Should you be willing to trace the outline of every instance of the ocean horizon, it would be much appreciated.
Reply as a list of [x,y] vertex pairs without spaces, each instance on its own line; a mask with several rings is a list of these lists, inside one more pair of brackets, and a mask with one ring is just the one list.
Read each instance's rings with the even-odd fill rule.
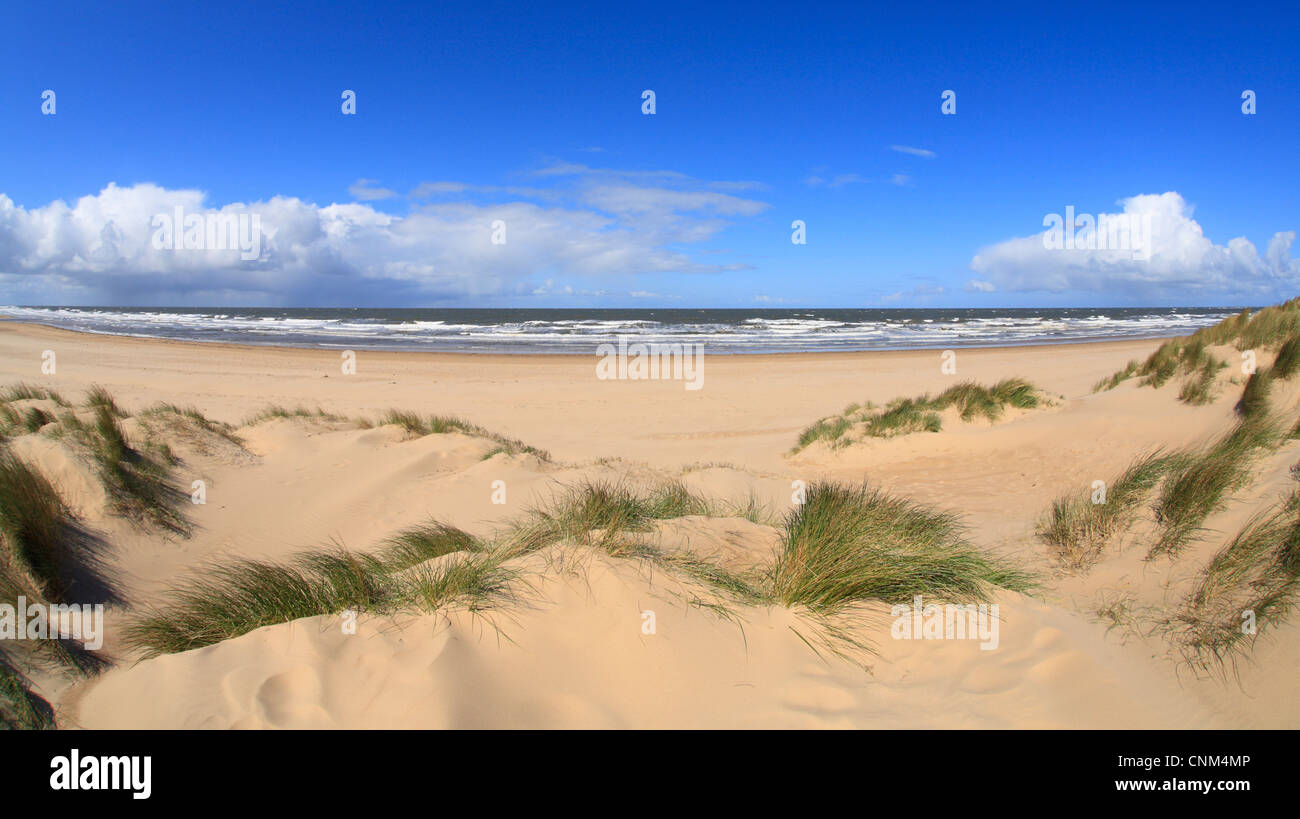
[[1034,345],[1164,337],[1190,333],[1240,311],[1242,307],[1020,308],[544,308],[252,308],[4,306],[0,312],[14,319],[90,333],[250,345],[476,353],[547,354],[591,354],[597,345],[626,337],[637,342],[704,344],[709,353],[738,354],[933,349]]

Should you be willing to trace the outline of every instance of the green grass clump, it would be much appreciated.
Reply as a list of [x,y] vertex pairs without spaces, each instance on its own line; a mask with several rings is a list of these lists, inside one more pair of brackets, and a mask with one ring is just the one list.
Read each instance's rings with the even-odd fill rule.
[[9,434],[18,428],[22,426],[22,419],[18,412],[11,407],[6,403],[0,403],[0,433]]
[[1201,525],[1208,516],[1221,509],[1232,492],[1248,484],[1252,478],[1251,467],[1261,453],[1276,446],[1284,433],[1278,422],[1260,413],[1242,419],[1231,431],[1209,446],[1198,452],[1187,453],[1185,460],[1165,480],[1154,508],[1161,531],[1156,543],[1149,550],[1148,559],[1165,554],[1176,554],[1200,531]]
[[96,416],[95,423],[82,438],[89,447],[98,467],[101,481],[109,496],[114,512],[125,517],[182,534],[188,533],[189,526],[177,507],[182,494],[169,484],[170,462],[161,462],[133,448],[128,441],[117,419],[108,406],[100,405],[95,408]]
[[1137,372],[1140,366],[1139,362],[1135,360],[1130,360],[1124,369],[1117,372],[1108,377],[1102,379],[1093,386],[1092,393],[1111,390],[1127,379],[1133,377]]
[[819,440],[824,440],[834,447],[853,423],[848,418],[841,415],[829,418],[821,419],[803,430],[800,434],[798,441],[797,449],[802,449]]
[[1268,412],[1270,404],[1269,396],[1271,391],[1272,377],[1271,371],[1266,368],[1256,370],[1248,379],[1235,409],[1244,418],[1252,418]]
[[230,442],[242,447],[243,441],[234,431],[234,427],[228,423],[211,420],[195,406],[184,407],[160,401],[139,413],[139,417],[146,423],[153,419],[181,418],[202,430],[219,436]]
[[63,580],[66,557],[62,534],[67,519],[64,505],[57,492],[44,476],[6,449],[0,447],[0,575],[0,598],[5,598],[5,589],[42,599],[60,599],[64,589]]
[[1206,353],[1202,366],[1195,373],[1183,383],[1178,397],[1180,401],[1193,405],[1204,405],[1210,403],[1214,397],[1214,388],[1218,372],[1229,365]]
[[844,414],[821,419],[802,431],[793,452],[797,452],[817,441],[825,441],[833,448],[846,446],[854,441],[849,435],[856,427],[862,436],[886,438],[919,432],[939,432],[943,426],[939,412],[955,407],[963,421],[969,422],[980,417],[994,422],[1001,417],[1005,407],[1032,408],[1040,405],[1038,391],[1025,379],[1009,378],[987,387],[971,382],[960,383],[933,397],[925,395],[919,397],[896,399],[880,410],[870,404],[849,406]]
[[[1142,376],[1142,384],[1158,388],[1178,373],[1190,373],[1203,367],[1206,346],[1233,345],[1239,350],[1258,349],[1279,349],[1278,359],[1283,359],[1282,353],[1288,342],[1300,335],[1300,296],[1281,304],[1267,307],[1253,314],[1248,308],[1209,327],[1202,328],[1186,337],[1166,341],[1135,370],[1132,365],[1097,384],[1093,390],[1110,389],[1133,375]],[[1287,351],[1282,378],[1289,378],[1300,365],[1300,342],[1293,342]]]
[[1277,347],[1290,337],[1300,331],[1300,298],[1294,298],[1279,305],[1267,307],[1250,316],[1248,321],[1242,324],[1236,342],[1238,349],[1271,349]]
[[518,439],[510,438],[454,416],[442,416],[434,415],[426,419],[413,412],[390,409],[381,418],[380,425],[395,425],[401,427],[411,436],[420,437],[431,434],[459,433],[492,441],[497,445],[485,458],[504,452],[512,455],[521,453],[533,455],[543,461],[549,462],[551,458],[549,453],[526,444]]
[[[942,427],[942,421],[938,413],[932,409],[928,396],[920,399],[895,399],[882,411],[866,418],[862,429],[865,436],[886,438],[918,432],[939,432]],[[846,427],[849,419],[837,419],[846,422]]]
[[100,385],[93,385],[86,393],[85,406],[92,409],[106,408],[114,416],[120,418],[127,417],[127,413],[121,410],[110,393]]
[[18,664],[7,657],[5,651],[0,651],[0,729],[13,730],[47,730],[57,728],[53,709],[47,701],[32,691],[32,684],[25,674],[18,668]]
[[23,400],[49,400],[61,407],[68,407],[69,403],[56,391],[27,383],[19,383],[10,386],[0,393],[0,402],[9,402]]
[[1034,586],[1032,577],[978,551],[965,540],[963,528],[955,516],[868,488],[819,483],[809,487],[804,503],[787,517],[781,551],[769,571],[775,599],[787,606],[802,605],[819,612],[829,612],[849,602],[874,599],[892,603],[910,602],[914,595],[949,601],[987,600],[993,586],[1026,592]]
[[[1218,552],[1203,571],[1200,582],[1174,621],[1175,642],[1182,647],[1186,659],[1201,667],[1219,666],[1244,655],[1259,637],[1282,622],[1295,608],[1300,592],[1300,493],[1294,492],[1275,508],[1252,519]],[[1253,615],[1254,633],[1243,628],[1248,621],[1247,612]]]
[[[171,590],[164,605],[148,610],[128,624],[124,633],[127,644],[148,656],[190,650],[245,634],[258,628],[312,616],[336,614],[345,610],[387,612],[414,607],[428,610],[452,602],[455,596],[478,598],[476,605],[483,606],[484,598],[503,581],[498,562],[473,553],[482,551],[479,542],[467,533],[439,523],[400,532],[378,554],[357,554],[338,548],[301,553],[284,563],[244,559],[208,565]],[[434,569],[423,565],[427,560],[461,551],[470,557]]]
[[385,576],[376,574],[374,561],[324,554],[299,557],[295,566],[248,560],[211,565],[171,592],[167,603],[129,623],[124,633],[127,644],[149,656],[190,650],[238,636],[260,627],[317,615],[333,614],[353,606],[382,607],[391,595]]
[[762,514],[755,499],[751,498],[747,507],[724,508],[690,492],[680,481],[674,481],[640,492],[620,483],[589,481],[561,491],[544,504],[534,508],[507,528],[499,552],[504,557],[518,557],[562,542],[594,548],[614,557],[644,560],[674,574],[708,585],[734,602],[756,603],[770,600],[771,594],[759,581],[756,570],[736,572],[687,551],[661,549],[644,538],[656,521],[695,515],[735,514],[755,521]]
[[1271,369],[1272,374],[1279,379],[1287,380],[1294,376],[1300,369],[1300,333],[1288,337],[1279,348]]
[[432,433],[429,425],[417,414],[413,412],[390,409],[380,419],[380,425],[395,425],[403,428],[408,433],[414,436],[421,437]]
[[302,406],[294,408],[288,408],[278,405],[271,404],[243,421],[243,426],[253,426],[270,420],[298,418],[308,418],[331,422],[345,422],[349,420],[346,416],[339,415],[327,412],[318,406],[314,411]]
[[391,571],[412,566],[432,558],[459,551],[470,552],[483,552],[487,547],[481,540],[455,527],[435,521],[404,530],[387,541],[387,550],[384,554],[384,563]]
[[[86,568],[70,546],[72,520],[56,490],[42,474],[0,446],[0,602],[16,608],[20,596],[31,604],[66,603],[73,568]],[[61,640],[0,640],[0,728],[56,728],[53,712],[47,701],[34,692],[29,676],[31,671],[42,668],[77,675],[86,674],[102,664],[73,641]]]
[[520,577],[517,570],[502,565],[501,556],[493,554],[481,554],[448,559],[433,565],[422,565],[415,568],[404,578],[403,594],[415,607],[427,612],[440,611],[456,604],[471,612],[480,612],[497,607],[515,598],[514,588]]
[[531,509],[521,518],[510,525],[506,540],[512,554],[525,554],[564,541],[597,547],[612,554],[620,554],[640,546],[628,535],[650,531],[654,521],[693,515],[708,515],[714,510],[707,501],[693,494],[678,480],[641,493],[625,484],[605,481],[586,481],[560,491],[547,502]]
[[30,407],[23,413],[22,420],[22,427],[25,432],[30,433],[36,433],[46,425],[54,421],[54,417],[38,407]]
[[1094,563],[1112,538],[1125,531],[1134,523],[1146,500],[1165,477],[1186,464],[1189,457],[1181,453],[1164,454],[1157,452],[1138,458],[1118,477],[1107,485],[1103,503],[1093,503],[1095,489],[1057,498],[1046,519],[1038,525],[1038,534],[1053,550],[1058,559],[1070,569],[1081,570]]

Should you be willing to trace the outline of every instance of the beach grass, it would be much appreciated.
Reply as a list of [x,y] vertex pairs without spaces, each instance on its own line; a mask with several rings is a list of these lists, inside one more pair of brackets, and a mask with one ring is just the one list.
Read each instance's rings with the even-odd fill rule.
[[170,484],[170,454],[164,459],[155,459],[131,446],[117,418],[108,406],[95,406],[95,422],[81,437],[90,450],[115,513],[133,520],[181,534],[187,534],[190,527],[179,510],[180,492]]
[[0,729],[13,730],[48,730],[57,728],[54,711],[49,702],[32,690],[33,684],[17,663],[9,657],[4,649],[0,647]]
[[787,516],[781,550],[770,569],[770,580],[775,599],[785,606],[801,605],[824,614],[853,601],[880,600],[889,603],[910,603],[914,595],[949,601],[987,600],[995,587],[1025,592],[1036,586],[1032,576],[976,549],[965,539],[964,528],[956,516],[864,486],[818,483],[808,487],[805,502]]
[[680,481],[671,481],[646,491],[639,491],[624,483],[599,480],[585,480],[573,486],[562,488],[546,501],[529,509],[522,517],[511,522],[504,537],[508,550],[516,554],[526,554],[548,546],[566,541],[600,548],[612,554],[620,554],[636,547],[629,541],[628,534],[649,532],[654,521],[693,515],[709,515],[716,509],[709,501],[694,494]]
[[[458,552],[472,554],[483,551],[480,542],[467,533],[443,524],[434,523],[402,531],[375,554],[358,554],[337,546],[300,553],[285,562],[243,559],[207,564],[168,592],[164,603],[135,617],[124,630],[125,643],[147,657],[190,650],[239,636],[258,628],[312,616],[331,615],[347,610],[384,613],[416,605],[427,610],[436,597],[443,606],[451,600],[436,594],[450,593],[474,575],[482,585],[492,576],[490,561],[474,561],[474,568],[424,570],[424,562]],[[456,593],[471,595],[483,592],[483,587],[469,584]]]
[[1174,639],[1188,661],[1202,668],[1223,667],[1244,656],[1258,638],[1285,620],[1295,609],[1300,593],[1300,492],[1294,492],[1273,508],[1254,517],[1221,548],[1203,570],[1198,584],[1170,624]]
[[5,403],[26,400],[49,400],[61,407],[71,406],[59,393],[54,390],[24,382],[19,382],[0,391],[0,401]]
[[63,577],[67,558],[62,533],[68,516],[63,502],[49,480],[6,448],[0,447],[0,576],[0,594],[10,591],[42,599],[59,599],[63,592]]
[[301,406],[292,408],[274,404],[270,404],[244,420],[241,426],[254,426],[271,420],[301,418],[313,419],[329,422],[347,422],[353,420],[348,417],[328,412],[317,406],[314,410]]
[[1047,543],[1061,563],[1072,570],[1083,570],[1097,561],[1109,541],[1132,526],[1145,508],[1144,504],[1152,493],[1169,474],[1184,468],[1190,457],[1183,452],[1165,453],[1158,451],[1135,459],[1119,476],[1104,486],[1062,496],[1055,501],[1050,512],[1038,526],[1038,534]]
[[103,386],[93,385],[87,390],[84,403],[87,408],[94,409],[104,408],[114,416],[120,418],[124,418],[128,415],[117,404],[114,398]]
[[552,459],[548,452],[531,446],[517,439],[510,438],[454,416],[434,415],[425,417],[411,411],[390,409],[380,418],[379,425],[397,425],[413,437],[422,437],[433,434],[459,433],[488,440],[497,445],[483,458],[504,452],[508,454],[530,454],[547,463]]
[[1252,466],[1262,453],[1276,446],[1282,439],[1284,428],[1278,421],[1259,411],[1240,420],[1230,431],[1208,446],[1188,453],[1176,469],[1171,470],[1164,482],[1154,506],[1156,520],[1161,530],[1156,542],[1149,548],[1148,559],[1163,555],[1176,555],[1200,530],[1205,519],[1222,508],[1231,493],[1249,484],[1253,477]]
[[[1300,365],[1300,307],[1300,296],[1280,304],[1264,308],[1252,314],[1250,310],[1244,310],[1208,327],[1201,328],[1188,336],[1166,341],[1135,369],[1132,362],[1124,369],[1096,383],[1094,392],[1113,388],[1129,378],[1139,376],[1142,384],[1159,388],[1177,374],[1189,374],[1205,367],[1206,347],[1231,345],[1240,350],[1277,350],[1277,359],[1283,362],[1284,378],[1289,378]],[[1192,391],[1192,398],[1200,398],[1200,392]]]
[[1300,371],[1300,332],[1287,338],[1278,349],[1278,350],[1270,370],[1275,377],[1282,380],[1288,380]]
[[[1037,407],[1041,401],[1038,390],[1025,379],[1009,378],[987,387],[974,382],[962,382],[937,395],[895,399],[881,409],[870,403],[849,405],[843,414],[820,419],[801,432],[793,452],[797,452],[820,440],[833,448],[841,448],[865,437],[886,438],[920,432],[939,432],[943,426],[940,413],[951,408],[955,409],[962,420],[968,423],[982,417],[991,422],[998,420],[1007,406],[1025,409]],[[848,434],[856,430],[860,434],[857,440]]]
[[243,440],[236,434],[232,425],[210,419],[200,410],[193,406],[184,407],[171,403],[159,402],[140,412],[137,417],[146,423],[155,419],[165,421],[171,419],[181,419],[206,432],[217,435],[238,446],[243,447]]
[[1220,371],[1228,366],[1226,362],[1221,361],[1211,355],[1206,354],[1200,367],[1188,378],[1183,382],[1178,396],[1179,400],[1192,405],[1203,405],[1211,403],[1215,396],[1215,388],[1217,376]]

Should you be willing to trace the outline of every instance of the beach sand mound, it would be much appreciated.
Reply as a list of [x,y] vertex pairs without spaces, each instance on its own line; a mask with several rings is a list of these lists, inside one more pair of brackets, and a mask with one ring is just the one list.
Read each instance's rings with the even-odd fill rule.
[[345,634],[339,618],[322,616],[264,628],[209,647],[117,668],[88,685],[72,718],[86,728],[547,728],[1166,727],[1213,723],[1205,709],[1178,694],[1173,680],[1152,681],[1142,660],[1105,640],[1102,631],[1066,612],[1010,593],[1000,597],[1000,647],[986,652],[971,640],[892,640],[888,608],[875,604],[855,613],[852,629],[880,652],[847,658],[814,649],[819,626],[808,617],[784,608],[742,609],[736,622],[681,603],[682,584],[637,562],[569,551],[566,571],[547,571],[555,555],[533,555],[520,568],[534,570],[527,602],[500,611],[361,618],[355,634]]

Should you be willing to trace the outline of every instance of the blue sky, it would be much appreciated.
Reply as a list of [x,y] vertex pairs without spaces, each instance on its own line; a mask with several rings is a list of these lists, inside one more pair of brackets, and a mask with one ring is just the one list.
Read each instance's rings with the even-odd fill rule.
[[[1290,240],[1300,225],[1300,12],[1281,4],[1210,12],[1187,6],[1144,11],[1132,5],[985,9],[753,4],[223,4],[218,8],[136,3],[71,5],[48,3],[9,8],[1,36],[7,63],[0,88],[0,303],[396,306],[1010,306],[1264,303],[1295,294],[1300,272]],[[1069,206],[1080,213],[1154,213],[1153,257],[1144,264],[1101,253],[1040,253],[1044,218]],[[153,248],[154,217],[179,205],[193,211],[258,214],[264,237],[254,261],[220,251]],[[956,91],[956,115],[941,114],[941,92]],[[340,111],[344,89],[357,92],[357,114]],[[791,243],[792,221],[806,223],[807,244]],[[1256,92],[1256,114],[1241,113],[1244,89]],[[55,115],[41,113],[45,89],[56,92]],[[641,113],[645,88],[657,95],[654,115]],[[505,244],[491,244],[491,224],[505,223]]]

